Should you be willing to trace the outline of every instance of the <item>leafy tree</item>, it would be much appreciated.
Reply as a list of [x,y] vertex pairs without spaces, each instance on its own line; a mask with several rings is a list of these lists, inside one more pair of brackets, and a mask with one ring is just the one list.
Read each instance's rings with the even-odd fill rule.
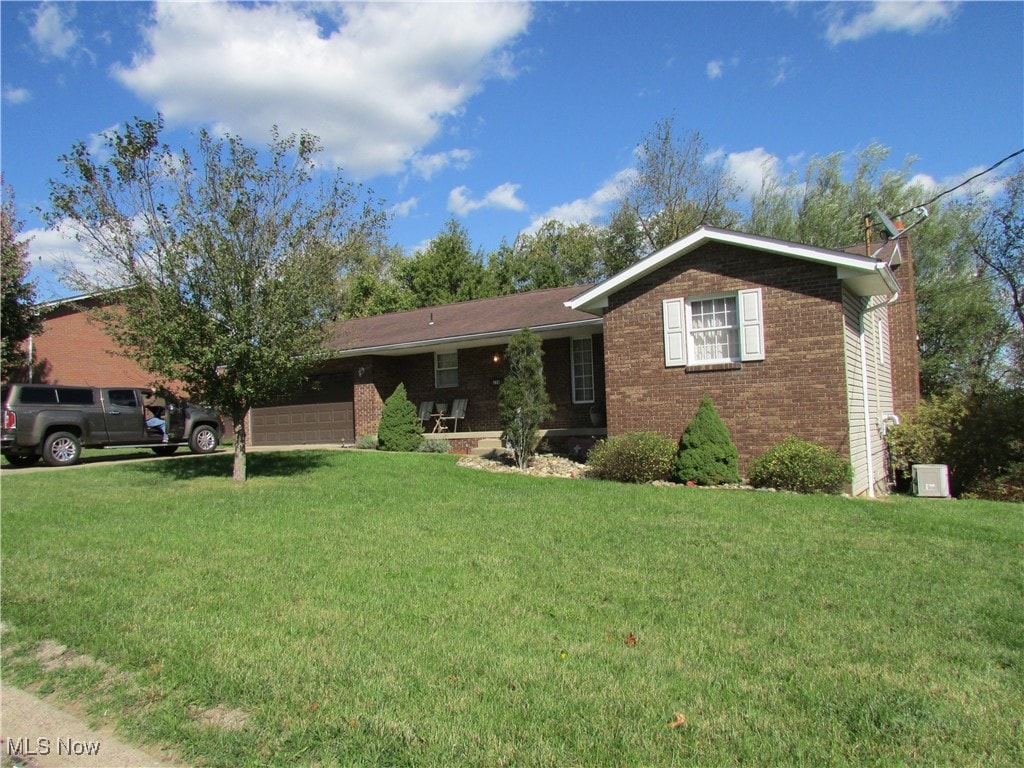
[[681,135],[676,131],[673,118],[658,122],[640,145],[637,175],[625,194],[624,201],[634,212],[651,249],[659,249],[688,234],[702,225],[732,228],[741,220],[734,207],[739,193],[739,187],[720,159],[713,159],[706,143],[697,130]]
[[173,151],[160,141],[163,119],[139,119],[104,138],[109,160],[101,161],[80,141],[62,158],[64,178],[50,181],[49,225],[69,224],[92,258],[91,272],[67,269],[70,284],[87,292],[118,288],[125,312],[105,311],[100,318],[127,355],[160,378],[181,383],[193,398],[200,398],[230,415],[234,424],[234,479],[246,479],[246,418],[251,408],[271,401],[299,384],[319,357],[326,334],[326,324],[337,314],[340,295],[336,277],[346,261],[345,244],[370,236],[385,225],[385,216],[339,173],[320,172],[316,160],[321,147],[317,138],[307,132],[282,138],[275,128],[265,156],[235,136],[215,137],[203,130],[197,136],[197,152]]
[[525,327],[512,338],[506,352],[507,374],[499,389],[499,418],[503,433],[503,440],[511,445],[518,467],[525,469],[535,448],[539,427],[555,411],[547,392],[543,369],[541,341],[538,336]]
[[931,219],[913,232],[922,394],[926,396],[958,390],[964,392],[984,391],[993,383],[1005,379],[1008,373],[1004,351],[1011,331],[1006,314],[1000,311],[993,280],[979,279],[978,268],[973,254],[974,232],[984,212],[979,199],[969,199],[942,207],[933,205]]
[[520,236],[515,242],[515,250],[520,256],[524,271],[528,277],[522,286],[521,290],[533,290],[581,284],[589,281],[596,276],[600,243],[597,229],[587,224],[566,225],[556,220],[549,220],[542,225],[536,233]]
[[40,332],[42,324],[34,309],[35,299],[35,286],[27,277],[29,270],[28,253],[29,241],[17,241],[23,224],[17,217],[13,190],[0,177],[3,199],[0,211],[0,243],[2,258],[0,265],[0,281],[2,285],[2,303],[0,307],[0,363],[3,381],[9,381],[12,374],[27,367],[23,349],[24,342],[33,334]]
[[731,439],[728,429],[716,410],[710,397],[705,395],[702,399],[694,416],[681,436],[673,470],[674,477],[680,482],[692,482],[698,485],[715,485],[739,482],[738,467],[738,451]]
[[418,252],[411,258],[404,261],[397,269],[397,280],[410,296],[414,307],[425,307],[491,296],[494,292],[489,285],[481,256],[473,252],[468,232],[454,219],[450,219],[439,235],[432,240],[425,250]]
[[422,432],[416,408],[408,398],[404,384],[400,383],[384,403],[378,428],[379,449],[385,451],[411,452],[417,450],[423,442]]
[[1016,170],[1008,179],[1001,197],[988,214],[979,220],[972,249],[979,271],[979,278],[991,280],[1013,330],[1011,334],[1011,347],[1014,358],[1018,386],[1024,383],[1020,370],[1024,363],[1024,165],[1019,164]]
[[620,204],[612,215],[606,227],[601,231],[600,258],[596,277],[605,279],[634,264],[644,256],[647,249],[647,242],[644,238],[643,229],[636,213],[630,205],[625,201]]

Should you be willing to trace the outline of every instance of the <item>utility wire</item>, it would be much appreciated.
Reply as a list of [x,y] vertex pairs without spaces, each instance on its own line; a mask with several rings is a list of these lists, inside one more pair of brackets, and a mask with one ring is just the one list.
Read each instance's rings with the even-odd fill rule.
[[968,184],[972,181],[990,172],[1006,162],[1024,153],[1024,148],[1023,148],[1000,160],[988,168],[972,176],[959,184],[936,195],[927,201],[900,213],[893,217],[895,219],[911,212],[920,207],[926,207],[942,197]]

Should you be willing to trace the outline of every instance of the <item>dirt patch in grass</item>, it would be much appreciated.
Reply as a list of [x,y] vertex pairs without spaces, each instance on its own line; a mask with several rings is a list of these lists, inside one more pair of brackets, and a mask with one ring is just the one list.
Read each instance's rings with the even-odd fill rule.
[[235,709],[229,709],[221,704],[211,708],[203,709],[195,707],[190,710],[190,715],[193,720],[204,726],[215,727],[226,731],[235,732],[243,730],[250,719],[249,715],[243,711]]
[[39,643],[32,655],[41,665],[44,672],[51,672],[81,668],[92,668],[100,670],[105,674],[115,674],[115,670],[109,666],[85,654],[79,654],[52,640],[45,640]]

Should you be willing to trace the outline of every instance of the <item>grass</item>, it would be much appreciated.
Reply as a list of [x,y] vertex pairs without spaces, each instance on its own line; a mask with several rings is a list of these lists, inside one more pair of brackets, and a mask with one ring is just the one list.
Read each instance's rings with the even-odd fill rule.
[[[116,717],[129,738],[171,745],[189,763],[220,766],[681,765],[1020,765],[1024,733],[1022,515],[1019,506],[897,498],[888,502],[530,478],[458,469],[452,456],[363,452],[250,454],[250,481],[240,488],[229,481],[231,455],[96,467],[72,472],[3,475],[3,606],[5,678],[69,696]],[[54,641],[103,664],[47,664],[43,641]]]

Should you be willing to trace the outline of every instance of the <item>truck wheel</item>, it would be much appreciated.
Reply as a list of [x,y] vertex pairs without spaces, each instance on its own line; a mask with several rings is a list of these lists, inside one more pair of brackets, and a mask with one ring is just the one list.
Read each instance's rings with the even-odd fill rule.
[[32,453],[9,453],[4,455],[8,463],[15,467],[26,467],[31,466],[38,462],[41,458],[38,454]]
[[54,432],[46,438],[43,448],[43,459],[48,465],[57,467],[74,465],[79,460],[81,452],[81,445],[79,439],[74,434],[67,432]]
[[189,441],[189,445],[191,452],[199,454],[207,454],[213,452],[216,448],[218,444],[218,440],[216,432],[212,427],[205,425],[194,428]]
[[169,446],[161,446],[152,448],[152,451],[158,456],[168,456],[172,455],[177,451],[178,447],[177,445],[173,445]]

